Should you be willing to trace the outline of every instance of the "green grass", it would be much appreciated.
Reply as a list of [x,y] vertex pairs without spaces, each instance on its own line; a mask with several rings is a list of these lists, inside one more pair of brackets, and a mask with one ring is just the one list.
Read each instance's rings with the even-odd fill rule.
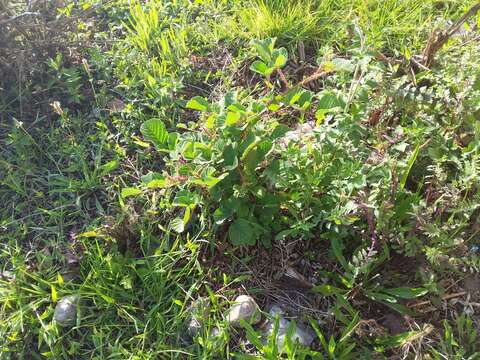
[[397,51],[402,52],[406,49],[417,51],[421,49],[433,28],[443,25],[442,20],[454,18],[462,14],[468,5],[472,5],[474,1],[448,1],[440,2],[433,0],[424,1],[414,0],[398,0],[384,1],[380,0],[358,1],[336,1],[330,0],[322,1],[254,0],[241,3],[237,10],[237,17],[231,20],[226,27],[235,29],[246,38],[254,38],[277,37],[284,43],[291,44],[300,41],[319,47],[327,45],[338,47],[342,50],[349,47],[352,40],[352,25],[357,22],[366,36],[368,42],[376,48],[387,51]]
[[[37,38],[46,28],[29,28],[22,32],[9,24],[1,35],[0,72],[9,75],[0,79],[0,292],[0,359],[180,359],[279,358],[274,338],[260,342],[258,327],[233,330],[224,322],[225,311],[237,294],[249,292],[263,305],[286,294],[278,281],[287,263],[309,277],[316,274],[314,291],[300,290],[311,303],[294,306],[317,331],[317,341],[310,350],[289,343],[283,358],[357,358],[406,356],[430,359],[478,357],[478,316],[471,312],[465,291],[472,292],[471,302],[478,296],[467,284],[480,275],[478,219],[480,155],[479,101],[480,87],[478,32],[454,38],[440,51],[433,69],[412,72],[407,58],[421,52],[432,29],[460,17],[473,1],[394,0],[344,1],[224,0],[119,2],[83,1],[63,11],[77,18],[92,4],[94,17],[82,19],[78,26],[46,45]],[[201,296],[208,298],[211,304],[201,333],[189,340],[185,328],[191,302]],[[63,329],[53,319],[54,308],[62,297],[74,294],[82,299],[75,325]],[[296,89],[295,84],[319,65],[332,71],[306,89]],[[314,123],[317,129],[298,141],[283,142],[283,132]],[[26,61],[5,67],[6,58],[20,49],[33,52],[24,59],[37,59],[34,67]],[[305,70],[293,64],[302,42],[307,53]],[[410,318],[396,335],[385,317],[401,322],[402,315]],[[380,51],[403,64],[390,66],[374,58]],[[441,300],[454,293],[458,303]],[[283,71],[290,90],[286,91],[279,69]],[[0,5],[19,12],[15,5],[5,2]],[[275,36],[277,41],[254,42]],[[214,328],[219,329],[220,337],[211,336]]]

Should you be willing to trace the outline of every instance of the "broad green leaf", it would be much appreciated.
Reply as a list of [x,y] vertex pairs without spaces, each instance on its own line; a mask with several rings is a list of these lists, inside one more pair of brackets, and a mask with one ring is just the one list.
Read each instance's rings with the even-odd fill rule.
[[236,246],[247,245],[255,245],[256,241],[256,237],[253,228],[252,224],[248,221],[243,218],[238,219],[230,225],[228,233],[229,233],[229,238],[232,244]]
[[149,172],[149,173],[141,177],[142,182],[149,188],[160,188],[167,187],[168,185],[168,181],[164,175],[154,172]]
[[318,110],[322,110],[326,112],[344,108],[346,104],[345,103],[338,95],[331,91],[325,91],[319,94]]
[[312,92],[307,90],[303,90],[298,100],[298,105],[304,110],[308,108],[311,104],[313,96],[313,94]]
[[257,60],[258,61],[254,61],[250,67],[250,71],[251,70],[264,76],[268,76],[273,72],[273,68],[269,68],[264,62]]
[[266,38],[268,39],[258,40],[254,40],[252,41],[253,45],[256,50],[259,57],[265,62],[270,62],[272,53],[273,53],[276,40],[276,38]]
[[125,199],[125,198],[133,196],[136,196],[142,193],[142,192],[140,189],[131,187],[126,188],[122,189],[121,193],[121,197]]
[[225,123],[226,126],[230,126],[236,124],[241,118],[241,114],[237,112],[228,111]]
[[288,58],[288,53],[286,49],[285,48],[281,48],[273,51],[272,58],[273,56],[274,67],[279,68],[283,67],[287,62]]
[[200,201],[199,196],[197,193],[186,190],[182,190],[177,192],[174,199],[172,203],[175,207],[176,206],[188,207],[197,205]]
[[250,343],[255,345],[260,350],[263,346],[261,342],[261,337],[253,328],[248,322],[241,318],[240,323],[241,327],[245,329],[246,335],[247,338]]
[[201,178],[198,178],[191,180],[191,183],[203,186],[210,188],[214,186],[222,180],[229,174],[225,173],[217,177],[210,176],[206,176]]
[[245,113],[247,110],[244,106],[238,103],[234,103],[230,105],[229,105],[227,109],[230,111],[238,113]]
[[256,148],[248,153],[248,155],[245,160],[246,166],[249,170],[254,171],[258,164],[265,160],[267,156],[273,147],[273,142],[269,140],[264,140],[257,144]]
[[153,180],[157,180],[160,179],[162,180],[166,178],[161,174],[156,172],[149,172],[145,175],[141,176],[141,179],[144,184],[147,184]]
[[164,178],[165,179],[155,179],[147,183],[147,188],[164,188],[169,186],[169,184],[168,180]]
[[196,96],[191,99],[188,102],[186,106],[187,108],[200,111],[205,112],[209,111],[210,107],[210,105],[208,101],[204,98],[199,96]]
[[119,161],[117,160],[113,160],[101,166],[101,171],[102,175],[104,175],[108,174],[119,167]]
[[399,313],[403,315],[408,315],[413,316],[414,314],[412,310],[411,310],[406,306],[402,304],[389,302],[390,301],[378,301],[381,303],[391,308]]
[[223,155],[223,164],[226,170],[230,171],[235,169],[238,165],[238,160],[237,153],[233,147],[232,145],[228,145],[224,148]]
[[395,296],[387,294],[381,292],[373,291],[367,291],[366,290],[365,295],[375,301],[383,301],[391,303],[397,303],[397,299]]
[[355,69],[355,65],[352,60],[345,59],[341,58],[336,58],[332,59],[332,61],[333,66],[334,70],[340,72],[340,71],[347,72],[353,72]]
[[169,138],[169,135],[164,124],[161,120],[157,119],[150,119],[143,123],[141,127],[141,131],[144,136],[146,140],[151,141],[159,150],[166,149]]

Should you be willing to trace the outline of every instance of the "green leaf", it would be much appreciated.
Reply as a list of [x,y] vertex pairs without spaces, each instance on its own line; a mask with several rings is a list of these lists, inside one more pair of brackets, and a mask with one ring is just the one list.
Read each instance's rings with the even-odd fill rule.
[[235,124],[241,119],[241,115],[239,112],[235,112],[229,111],[227,114],[226,120],[225,123],[226,126],[230,126]]
[[178,217],[174,219],[170,223],[173,230],[178,233],[183,233],[185,229],[185,224],[183,219],[179,217]]
[[222,180],[228,175],[228,173],[224,173],[217,177],[209,176],[201,177],[203,178],[198,178],[191,180],[191,183],[203,186],[210,188],[214,186]]
[[334,67],[335,71],[341,72],[339,71],[348,72],[353,72],[355,69],[355,65],[352,60],[345,59],[341,58],[335,58],[331,60]]
[[210,109],[210,105],[208,101],[204,98],[199,96],[196,96],[189,100],[189,101],[186,105],[187,108],[204,112],[206,112]]
[[312,101],[313,95],[313,94],[311,91],[305,90],[303,91],[302,92],[300,97],[298,100],[298,105],[304,110],[310,106]]
[[188,207],[197,205],[200,201],[199,197],[197,193],[186,190],[182,190],[177,192],[174,199],[172,203],[175,206]]
[[108,174],[119,167],[119,165],[120,165],[118,160],[113,160],[111,161],[106,163],[101,166],[101,171],[102,175],[104,175]]
[[403,174],[400,182],[399,187],[403,190],[406,184],[408,177],[415,162],[417,158],[421,148],[420,143],[418,143],[414,151],[411,155],[408,161],[406,170],[405,170]]
[[375,341],[378,344],[388,348],[395,348],[400,347],[404,345],[410,341],[411,339],[418,338],[418,336],[423,332],[419,331],[418,332],[414,331],[407,331],[409,332],[404,332],[394,336],[385,336],[377,338]]
[[150,141],[154,144],[156,148],[160,150],[165,149],[169,139],[169,135],[164,124],[161,120],[157,119],[150,119],[143,123],[141,127],[141,132],[144,136],[146,140]]
[[250,324],[243,319],[241,319],[240,322],[241,327],[245,329],[247,339],[250,343],[255,345],[260,350],[263,346],[261,342],[261,337],[253,328]]
[[286,49],[285,48],[281,48],[273,51],[272,58],[273,56],[274,67],[279,68],[283,67],[287,62],[288,58],[288,53]]
[[272,73],[274,69],[273,68],[269,68],[264,62],[257,60],[258,61],[254,61],[250,67],[250,71],[251,70],[264,76],[268,76]]
[[231,224],[228,232],[231,243],[236,246],[247,245],[255,245],[256,241],[256,237],[253,228],[252,224],[248,221],[244,219],[240,218]]
[[229,144],[224,148],[223,155],[223,164],[226,170],[230,171],[235,169],[238,165],[238,162],[237,153],[231,144]]
[[56,303],[58,298],[56,289],[54,285],[51,285],[51,294],[52,302]]
[[256,40],[252,41],[253,45],[256,50],[258,55],[262,60],[266,62],[270,62],[272,57],[272,53],[273,53],[276,40],[276,38],[268,38],[266,39],[260,40]]
[[411,299],[423,296],[427,294],[428,290],[425,288],[414,288],[400,287],[398,288],[384,289],[381,291],[390,295],[405,299]]
[[391,308],[399,313],[403,315],[408,315],[412,316],[415,314],[406,306],[398,303],[394,303],[387,301],[378,301],[381,303]]
[[130,187],[126,188],[123,188],[121,192],[121,197],[124,199],[128,197],[135,196],[136,196],[142,193],[141,189]]
[[325,284],[323,285],[316,286],[311,289],[314,292],[319,293],[324,296],[330,296],[338,294],[343,294],[347,291],[327,284]]
[[341,336],[339,340],[339,344],[341,344],[348,338],[349,338],[354,331],[358,324],[360,320],[359,313],[357,312],[352,320],[349,324],[342,332]]
[[162,174],[155,172],[149,172],[145,175],[141,176],[141,179],[144,184],[147,184],[153,180],[161,179],[165,179],[165,178]]
[[186,207],[185,210],[184,214],[183,221],[184,226],[186,226],[191,218],[191,211],[192,207]]
[[348,268],[348,264],[345,258],[342,253],[342,245],[340,241],[337,237],[333,236],[331,239],[331,245],[333,252],[335,256],[339,261],[343,268],[347,270]]
[[149,172],[149,173],[141,177],[142,182],[149,188],[160,188],[167,187],[168,185],[168,180],[162,175],[158,173],[154,172]]
[[321,344],[326,351],[328,350],[328,346],[326,342],[325,338],[319,326],[318,325],[317,321],[315,321],[312,319],[310,319],[310,324],[313,328]]
[[342,109],[344,108],[346,104],[345,103],[338,95],[331,91],[325,91],[320,94],[317,108],[326,112],[333,111],[337,109]]
[[335,340],[333,336],[331,336],[329,340],[328,347],[328,353],[332,356],[333,356],[335,352],[336,344]]

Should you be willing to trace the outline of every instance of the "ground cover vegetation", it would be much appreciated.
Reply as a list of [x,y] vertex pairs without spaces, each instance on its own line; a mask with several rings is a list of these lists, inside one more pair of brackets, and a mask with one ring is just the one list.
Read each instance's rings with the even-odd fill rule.
[[[0,0],[0,221],[0,359],[224,359],[233,358],[256,359],[479,359],[480,247],[480,65],[479,4],[469,0],[370,0],[366,1],[196,0],[33,2],[27,4]],[[234,329],[224,315],[238,294],[250,294],[260,306],[265,320],[272,305],[283,307],[291,320],[282,343],[277,335],[282,325],[278,318],[266,336],[261,326],[244,323]],[[76,303],[73,323],[63,325],[55,313],[68,296]],[[201,312],[201,325],[194,335],[189,332],[193,308],[199,297],[211,304]],[[309,325],[316,337],[309,347],[295,341],[295,326],[300,323]]]

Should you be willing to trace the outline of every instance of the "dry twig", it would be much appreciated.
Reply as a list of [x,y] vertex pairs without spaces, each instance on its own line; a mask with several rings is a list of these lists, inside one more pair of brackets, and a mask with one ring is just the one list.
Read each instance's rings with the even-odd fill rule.
[[437,29],[433,31],[428,40],[426,47],[423,52],[422,59],[422,65],[428,68],[432,66],[434,62],[435,55],[443,46],[449,39],[452,36],[457,32],[466,21],[477,13],[480,8],[480,3],[473,6],[459,19],[447,29],[443,30]]

